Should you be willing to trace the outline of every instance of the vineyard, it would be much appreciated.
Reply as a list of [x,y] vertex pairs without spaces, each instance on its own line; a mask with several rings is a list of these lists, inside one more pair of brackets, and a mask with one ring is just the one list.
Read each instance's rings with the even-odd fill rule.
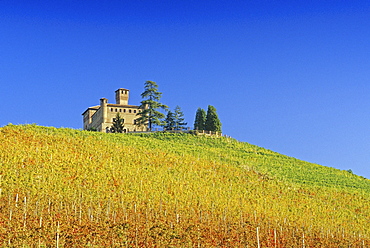
[[0,129],[0,247],[370,247],[370,180],[347,172],[306,162],[230,138],[195,135],[180,133],[124,134],[110,134],[31,125],[8,125]]

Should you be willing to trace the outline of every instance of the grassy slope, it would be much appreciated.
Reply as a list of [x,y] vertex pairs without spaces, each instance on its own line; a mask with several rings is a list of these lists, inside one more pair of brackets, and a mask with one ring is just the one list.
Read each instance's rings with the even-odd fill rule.
[[[148,238],[142,239],[157,245],[170,244],[176,245],[179,241],[194,245],[195,236],[204,243],[220,245],[244,244],[240,232],[253,245],[256,227],[261,228],[261,241],[266,246],[273,243],[268,239],[270,230],[280,230],[279,243],[287,246],[301,243],[302,235],[296,232],[305,232],[305,244],[347,244],[357,242],[369,242],[370,192],[370,181],[350,173],[298,160],[252,145],[225,138],[200,137],[184,134],[161,134],[139,135],[107,134],[27,125],[23,126],[7,126],[0,129],[0,162],[1,190],[0,221],[7,224],[0,232],[0,242],[25,242],[25,238],[7,234],[10,229],[19,228],[9,218],[10,212],[24,227],[29,225],[30,233],[35,232],[31,224],[23,224],[22,217],[38,222],[41,216],[48,216],[51,226],[57,222],[65,223],[61,231],[69,234],[72,223],[79,222],[79,230],[90,222],[99,223],[101,237],[122,237],[115,231],[106,228],[104,223],[121,222],[139,225],[140,221],[131,219],[127,213],[143,213],[140,218],[144,218],[142,227]],[[55,230],[51,228],[40,236],[46,245],[55,240]],[[213,232],[216,240],[200,239],[203,228]],[[18,198],[27,198],[27,207],[23,200],[26,215],[19,209]],[[128,226],[124,236],[127,242],[134,242],[130,235],[131,230]],[[77,237],[66,235],[61,242],[77,241]],[[161,235],[152,233],[156,226],[162,226]],[[227,227],[236,233],[222,231]],[[89,240],[92,244],[102,242]],[[225,234],[230,240],[225,241]]]

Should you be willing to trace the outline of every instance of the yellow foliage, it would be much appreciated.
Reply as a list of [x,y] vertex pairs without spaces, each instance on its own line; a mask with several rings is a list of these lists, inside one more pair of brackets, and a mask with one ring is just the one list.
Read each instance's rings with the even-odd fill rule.
[[[349,189],[341,187],[329,187],[305,183],[285,173],[293,164],[302,169],[308,164],[267,150],[225,138],[199,137],[188,135],[164,135],[150,136],[99,133],[25,125],[0,127],[0,246],[43,246],[80,247],[89,246],[100,247],[129,246],[144,247],[153,246],[166,247],[171,246],[192,247],[198,245],[206,247],[257,247],[258,242],[264,247],[335,247],[344,246],[363,247],[370,246],[370,209],[368,181],[358,183],[360,189]],[[319,165],[311,165],[312,169],[321,173]]]

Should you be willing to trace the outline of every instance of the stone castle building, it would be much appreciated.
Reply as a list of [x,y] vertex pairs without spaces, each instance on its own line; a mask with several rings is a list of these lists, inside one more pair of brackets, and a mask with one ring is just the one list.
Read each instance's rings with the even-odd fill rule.
[[90,107],[83,112],[83,130],[95,130],[101,132],[109,132],[111,127],[112,127],[113,121],[118,113],[122,119],[124,119],[124,132],[139,131],[146,131],[148,127],[144,126],[136,126],[137,113],[142,111],[139,106],[133,105],[128,105],[129,95],[129,90],[127,89],[121,88],[115,91],[116,103],[114,104],[108,103],[108,99],[104,98],[100,98],[100,105],[96,106]]

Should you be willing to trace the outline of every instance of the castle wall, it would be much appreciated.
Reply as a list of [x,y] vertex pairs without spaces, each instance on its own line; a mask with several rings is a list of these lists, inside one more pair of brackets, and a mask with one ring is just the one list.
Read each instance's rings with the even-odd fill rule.
[[83,124],[84,130],[88,130],[90,127],[92,121],[92,117],[96,112],[99,109],[96,107],[92,108],[88,108],[83,114]]
[[98,131],[102,131],[102,127],[103,113],[103,109],[101,108],[99,108],[93,115],[91,119],[92,120],[90,124],[89,123],[89,128],[96,129]]
[[139,116],[136,115],[142,110],[135,106],[128,105],[126,106],[112,105],[108,105],[107,108],[107,117],[106,126],[111,127],[113,123],[113,119],[117,117],[116,116],[118,113],[122,119],[123,117],[124,121],[124,128],[126,132],[137,131],[143,131],[146,129],[143,127],[139,127],[135,125],[135,121]]

